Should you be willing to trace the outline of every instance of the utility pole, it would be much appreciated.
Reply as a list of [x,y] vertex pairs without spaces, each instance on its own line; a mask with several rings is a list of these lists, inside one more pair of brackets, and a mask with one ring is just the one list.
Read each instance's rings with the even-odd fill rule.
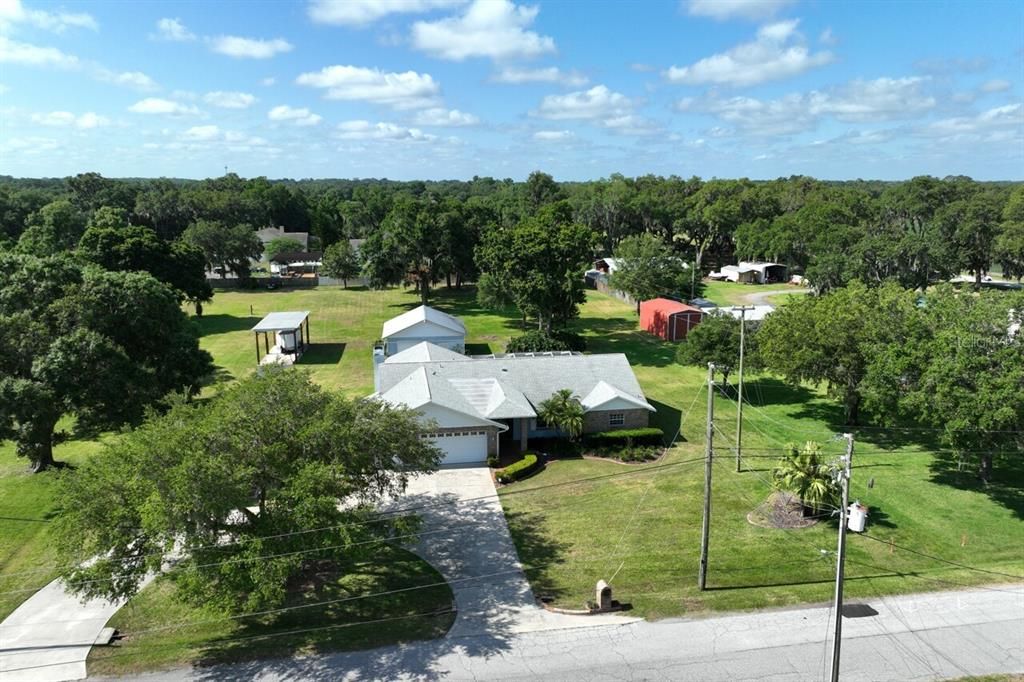
[[706,583],[710,521],[713,441],[714,379],[715,364],[708,362],[708,369],[707,388],[708,392],[706,438],[705,480],[703,510],[702,529],[698,583],[699,590],[704,591]]
[[747,310],[753,310],[754,306],[738,306],[731,309],[740,312],[740,343],[738,377],[737,410],[736,449],[736,472],[741,472],[742,425],[743,395],[743,373],[745,341],[745,314]]
[[835,615],[833,653],[831,667],[831,682],[839,682],[842,616],[844,571],[849,497],[849,489],[854,443],[854,435],[846,432],[843,436],[847,442],[843,469],[839,474],[842,493],[841,497],[840,518],[837,554],[837,561],[834,606]]

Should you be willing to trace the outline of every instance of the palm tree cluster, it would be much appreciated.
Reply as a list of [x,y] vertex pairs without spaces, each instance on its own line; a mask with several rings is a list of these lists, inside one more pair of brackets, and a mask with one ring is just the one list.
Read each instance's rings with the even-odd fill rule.
[[546,423],[565,433],[571,440],[575,441],[582,435],[584,422],[584,410],[580,399],[569,389],[562,389],[557,391],[539,405],[538,416]]

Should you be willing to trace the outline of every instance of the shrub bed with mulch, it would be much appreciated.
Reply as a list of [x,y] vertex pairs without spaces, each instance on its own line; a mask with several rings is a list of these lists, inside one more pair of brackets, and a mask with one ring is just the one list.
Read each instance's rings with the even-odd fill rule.
[[767,500],[747,515],[748,522],[759,527],[778,529],[792,529],[805,528],[816,524],[818,519],[807,515],[806,509],[800,500],[788,492],[776,491],[771,494]]

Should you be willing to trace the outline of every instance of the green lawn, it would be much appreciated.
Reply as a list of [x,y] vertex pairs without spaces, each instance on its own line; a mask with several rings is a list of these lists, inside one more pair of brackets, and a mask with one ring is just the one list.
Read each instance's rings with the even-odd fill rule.
[[[121,609],[108,624],[129,635],[115,647],[92,649],[88,662],[89,675],[128,675],[142,671],[194,664],[203,665],[333,651],[362,649],[438,637],[447,631],[454,619],[452,594],[441,575],[418,557],[401,549],[383,545],[372,560],[343,568],[344,578],[322,579],[299,592],[281,608],[303,607],[273,615],[228,619],[229,614],[209,608],[191,607],[174,598],[175,584],[167,578],[159,579]],[[348,601],[341,600],[411,587],[428,586],[420,589]]]
[[[661,617],[712,609],[744,608],[828,600],[833,566],[819,551],[835,549],[835,525],[827,521],[802,531],[771,531],[750,526],[744,516],[768,495],[767,478],[778,448],[787,442],[817,439],[837,453],[841,445],[828,439],[838,428],[839,410],[817,391],[791,388],[770,377],[750,377],[746,393],[756,407],[745,410],[745,441],[752,470],[736,475],[728,452],[735,428],[734,400],[718,397],[714,503],[708,592],[696,592],[696,575],[703,476],[705,397],[700,391],[706,371],[674,365],[675,346],[638,331],[633,307],[591,290],[574,327],[589,338],[591,352],[626,352],[650,401],[658,410],[653,422],[673,434],[682,422],[680,440],[661,463],[629,466],[593,460],[561,460],[530,479],[502,489],[502,500],[521,554],[538,594],[552,596],[562,605],[577,606],[591,596],[595,581],[612,577],[617,599],[633,603],[637,615]],[[867,429],[859,432],[852,493],[873,508],[869,533],[904,547],[989,570],[1024,576],[1024,467],[997,467],[997,481],[982,490],[969,472],[959,472],[916,432],[897,432],[896,437]],[[291,291],[219,292],[199,321],[203,347],[213,353],[221,381],[244,376],[255,367],[255,346],[250,327],[271,311],[309,310],[313,347],[301,363],[324,385],[358,397],[372,392],[371,348],[385,320],[419,304],[414,292],[323,289]],[[44,584],[55,574],[47,530],[56,473],[30,476],[8,443],[0,449],[0,614],[6,615],[33,588]],[[122,650],[141,652],[117,661],[113,651],[94,654],[92,671],[130,671],[210,656],[249,657],[279,641],[286,651],[357,647],[375,643],[368,636],[424,637],[436,632],[431,622],[412,633],[388,626],[316,641],[250,640],[256,643],[227,645],[222,640],[263,633],[258,626],[220,622],[169,634],[165,630],[125,644]],[[962,569],[861,537],[851,537],[848,592],[852,597],[946,588],[1002,580],[1001,576]],[[472,288],[460,292],[439,289],[430,303],[466,320],[471,352],[500,351],[521,326],[513,310],[496,313],[478,308]],[[116,625],[127,631],[146,629],[154,622],[199,619],[202,613],[173,602],[168,583],[156,583],[117,615]],[[712,282],[706,295],[726,305],[757,287]],[[59,447],[58,458],[73,462],[86,458],[98,444],[72,441]],[[394,585],[405,579],[401,572],[374,578]],[[407,614],[405,601],[391,605]]]
[[[591,352],[626,352],[647,395],[659,411],[654,421],[671,433],[682,419],[681,440],[661,463],[634,467],[589,460],[558,461],[528,480],[502,489],[502,502],[537,594],[553,597],[558,604],[575,608],[591,597],[596,580],[612,578],[618,600],[632,603],[638,616],[663,617],[711,609],[749,608],[826,600],[831,596],[834,563],[819,550],[835,550],[835,521],[825,520],[807,530],[766,530],[747,523],[746,515],[768,496],[770,470],[784,443],[817,440],[837,455],[842,445],[829,439],[840,428],[840,409],[815,390],[789,387],[772,377],[749,377],[745,393],[757,407],[744,410],[744,445],[752,458],[745,473],[734,473],[735,400],[720,396],[716,399],[716,454],[708,590],[701,594],[696,588],[702,501],[706,394],[700,393],[707,371],[671,364],[673,346],[636,331],[636,318],[631,306],[591,291],[576,328],[588,336]],[[946,459],[930,453],[926,432],[892,432],[858,430],[852,495],[872,507],[868,534],[896,545],[975,567],[1024,577],[1024,466],[1002,466],[996,482],[983,491],[970,471],[960,472]],[[853,597],[960,587],[1010,578],[962,569],[855,535],[849,543],[848,594]],[[609,475],[613,477],[582,483],[572,481]]]
[[[2,620],[35,591],[56,577],[55,555],[51,541],[52,514],[56,503],[54,495],[56,478],[63,473],[55,470],[36,474],[29,473],[27,460],[16,456],[13,442],[0,442],[0,620]],[[72,464],[82,461],[100,447],[98,442],[72,440],[57,446],[54,451],[56,459]]]

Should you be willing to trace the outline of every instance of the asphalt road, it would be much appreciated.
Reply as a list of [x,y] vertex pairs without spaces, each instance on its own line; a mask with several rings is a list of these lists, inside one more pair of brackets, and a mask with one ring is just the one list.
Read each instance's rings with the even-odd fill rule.
[[[720,616],[712,618],[635,623],[553,631],[500,634],[484,632],[371,651],[173,671],[137,677],[148,682],[178,682],[184,680],[503,680],[532,679],[598,682],[604,680],[699,680],[703,682],[755,680],[781,682],[826,679],[830,650],[825,628],[831,620],[829,609],[818,607]],[[864,602],[877,614],[844,619],[841,680],[881,682],[947,679],[975,675],[1024,672],[1024,585],[1002,585],[972,590],[886,598]]]

